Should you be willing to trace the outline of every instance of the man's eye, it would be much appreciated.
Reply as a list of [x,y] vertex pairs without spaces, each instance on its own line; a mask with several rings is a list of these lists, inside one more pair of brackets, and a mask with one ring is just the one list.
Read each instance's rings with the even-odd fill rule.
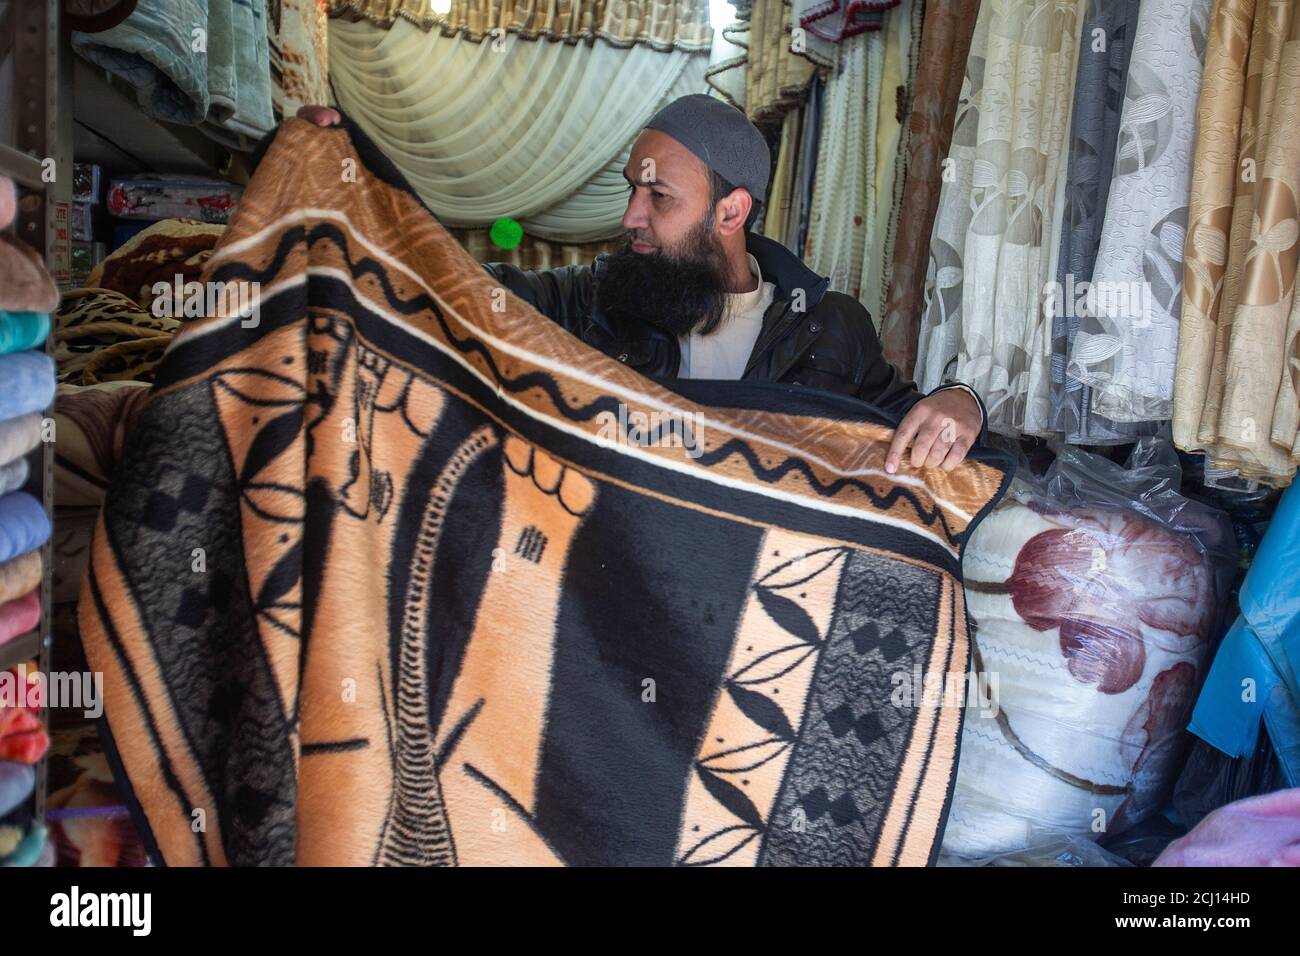
[[666,198],[666,194],[659,191],[652,191],[652,195],[657,199]]

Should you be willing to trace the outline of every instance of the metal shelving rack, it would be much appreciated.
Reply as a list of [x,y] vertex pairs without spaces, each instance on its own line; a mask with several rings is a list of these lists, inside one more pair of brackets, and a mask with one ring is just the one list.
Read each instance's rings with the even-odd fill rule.
[[[14,234],[42,254],[48,270],[62,289],[70,276],[70,219],[72,183],[71,117],[58,106],[71,102],[70,63],[60,39],[58,0],[0,0],[0,68],[11,69],[12,85],[8,103],[0,103],[0,172],[16,181],[19,199]],[[38,629],[0,646],[0,669],[36,657],[42,672],[49,672],[52,640],[52,544],[43,546],[45,569],[41,590],[42,612]],[[52,523],[54,510],[54,444],[48,441],[34,451],[28,490],[41,498]],[[44,758],[38,766],[34,811],[37,819],[45,818],[48,766]],[[53,159],[54,182],[45,182],[46,159]],[[53,354],[53,335],[46,341],[46,352]]]

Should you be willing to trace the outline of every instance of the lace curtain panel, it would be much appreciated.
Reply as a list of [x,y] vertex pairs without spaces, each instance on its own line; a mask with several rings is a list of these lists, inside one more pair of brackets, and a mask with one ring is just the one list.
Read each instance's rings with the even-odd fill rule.
[[1204,450],[1215,466],[1237,469],[1244,477],[1275,485],[1289,484],[1300,461],[1300,344],[1300,300],[1294,295],[1299,241],[1297,195],[1300,191],[1300,20],[1294,4],[1249,0],[1215,0],[1211,18],[1204,81],[1197,110],[1198,135],[1193,162],[1192,190],[1184,262],[1184,293],[1174,400],[1174,438],[1185,450]]
[[926,283],[927,305],[920,333],[916,374],[924,391],[950,380],[969,383],[986,403],[990,427],[1003,434],[1040,433],[1050,430],[1050,326],[1043,314],[1041,290],[1055,273],[1062,218],[1069,122],[1082,21],[1082,4],[1075,0],[989,0],[980,6],[950,150],[952,179],[943,184],[932,240]]
[[452,0],[446,14],[435,13],[430,0],[328,0],[330,16],[365,21],[387,29],[400,19],[425,31],[436,29],[449,35],[461,34],[478,41],[496,29],[530,39],[542,38],[569,41],[600,38],[618,47],[642,43],[656,49],[709,50],[712,40],[708,0],[552,0],[542,3],[507,0]]
[[1093,410],[1118,424],[1169,420],[1172,416],[1173,383],[1181,309],[1183,260],[1197,99],[1201,84],[1210,0],[1169,0],[1160,4],[1142,4],[1128,72],[1124,105],[1119,127],[1114,169],[1092,281],[1098,292],[1095,309],[1082,319],[1070,351],[1066,375],[1090,387]]
[[618,49],[602,40],[572,44],[523,40],[511,33],[483,42],[423,30],[400,18],[387,30],[370,23],[334,19],[330,28],[331,74],[338,102],[392,159],[427,204],[450,226],[484,228],[504,215],[518,220],[530,236],[572,243],[608,239],[621,235],[627,188],[621,172],[636,135],[658,108],[679,96],[703,91],[708,51],[656,50],[641,44]]

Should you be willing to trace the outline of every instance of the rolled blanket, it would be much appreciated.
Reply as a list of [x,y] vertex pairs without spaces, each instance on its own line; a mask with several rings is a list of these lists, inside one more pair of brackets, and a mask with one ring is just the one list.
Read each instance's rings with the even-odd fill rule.
[[0,233],[0,311],[16,311],[53,312],[58,306],[59,294],[40,257],[30,246],[4,233]]
[[41,583],[44,563],[40,549],[34,549],[0,563],[0,602],[6,602],[27,593]]
[[[88,277],[87,287],[112,290],[134,301],[148,313],[154,298],[153,288],[160,282],[174,284],[179,276],[183,283],[198,280],[212,251],[227,228],[223,225],[183,218],[166,218],[138,232],[97,266]],[[225,191],[236,189],[226,184]]]
[[0,561],[7,561],[40,546],[49,538],[51,527],[48,515],[39,501],[27,492],[14,492],[0,498]]
[[39,347],[49,335],[51,325],[50,314],[42,312],[0,312],[0,353],[19,352]]
[[19,489],[25,485],[29,476],[30,468],[27,458],[17,458],[0,466],[0,496]]
[[10,463],[26,455],[41,442],[42,413],[38,411],[32,411],[25,414],[0,420],[0,463]]
[[56,388],[55,367],[54,360],[44,352],[27,351],[0,355],[0,384],[4,385],[0,392],[0,420],[10,419],[46,409],[53,403]]
[[0,604],[0,645],[29,632],[39,623],[41,615],[41,597],[39,588],[28,592],[22,596]]
[[[88,666],[124,692],[106,703],[104,735],[126,772],[122,787],[145,841],[167,865],[635,864],[656,865],[925,865],[935,858],[954,774],[963,701],[894,705],[895,679],[964,680],[969,648],[958,555],[969,533],[1007,486],[1008,456],[979,447],[958,468],[886,473],[883,463],[897,423],[849,397],[761,382],[655,382],[583,343],[497,284],[453,239],[355,125],[325,130],[294,118],[270,141],[206,279],[261,283],[258,323],[229,316],[186,325],[172,342],[114,473],[93,541],[78,612]],[[209,808],[200,832],[177,806]],[[358,181],[337,189],[340,166],[356,168]]]
[[[49,748],[49,737],[44,724],[37,715],[34,708],[13,705],[0,698],[0,761],[11,761],[28,765],[36,764],[44,755]],[[34,675],[34,667],[29,670],[29,677]],[[12,678],[6,678],[6,683],[12,683]],[[10,675],[17,673],[11,669]]]
[[30,797],[34,789],[35,773],[31,766],[8,761],[0,761],[0,818],[5,817]]

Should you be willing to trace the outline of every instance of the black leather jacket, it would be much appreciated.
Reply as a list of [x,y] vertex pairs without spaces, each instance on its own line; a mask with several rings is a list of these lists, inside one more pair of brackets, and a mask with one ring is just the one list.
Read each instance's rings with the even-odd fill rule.
[[[817,275],[784,246],[759,234],[748,231],[745,245],[758,263],[764,280],[773,282],[776,289],[742,379],[808,386],[856,396],[899,419],[924,395],[885,360],[869,313],[859,301],[845,294],[828,290],[829,279]],[[505,286],[590,345],[650,376],[676,377],[682,357],[676,337],[651,325],[621,322],[597,308],[594,301],[595,279],[603,267],[604,256],[598,256],[590,267],[574,265],[539,271],[526,271],[507,263],[490,263],[484,267]]]

